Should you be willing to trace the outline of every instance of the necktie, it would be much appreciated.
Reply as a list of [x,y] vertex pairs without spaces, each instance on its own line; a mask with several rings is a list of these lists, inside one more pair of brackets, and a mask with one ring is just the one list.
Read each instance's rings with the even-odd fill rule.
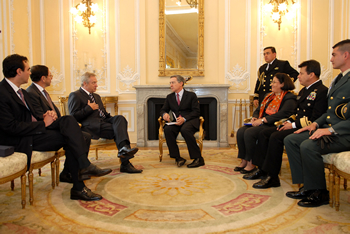
[[[23,93],[21,89],[20,89],[16,92],[19,94],[22,101],[27,108],[29,111],[29,109],[25,101]],[[31,114],[32,122],[37,122],[36,118]]]
[[270,62],[269,64],[268,62],[266,69],[266,72],[269,68]]
[[180,97],[178,92],[177,94],[177,102],[179,106],[180,104]]
[[[100,108],[98,109],[100,117],[105,118],[106,118],[106,117],[102,110]],[[94,98],[92,94],[90,93],[89,95],[93,103],[94,101],[96,103]]]
[[52,110],[53,111],[57,114],[53,105],[52,101],[48,92],[44,89],[43,91],[45,95],[50,107]]
[[334,84],[334,85],[338,84],[336,83],[340,81],[339,80],[343,77],[343,75],[341,72],[336,78]]

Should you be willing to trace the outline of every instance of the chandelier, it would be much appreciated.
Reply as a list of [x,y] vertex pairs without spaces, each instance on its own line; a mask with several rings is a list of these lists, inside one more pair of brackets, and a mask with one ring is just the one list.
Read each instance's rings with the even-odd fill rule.
[[271,15],[273,22],[278,24],[278,30],[280,30],[280,25],[282,22],[282,16],[290,17],[291,19],[291,14],[290,10],[292,9],[288,9],[288,5],[291,4],[294,9],[293,9],[294,11],[297,6],[296,1],[294,0],[270,0],[268,4],[265,5],[265,9],[267,12],[271,12]]
[[[197,8],[198,4],[198,0],[186,0],[186,1],[190,6],[192,8]],[[178,0],[178,2],[176,2],[180,7],[181,4],[181,0]]]
[[98,11],[98,7],[97,3],[92,3],[92,1],[90,0],[81,0],[83,1],[75,6],[76,7],[71,8],[70,12],[74,15],[74,20],[78,23],[83,23],[84,26],[89,28],[89,34],[91,34],[91,27],[93,27],[94,26],[96,22],[96,18],[95,13],[96,12]]

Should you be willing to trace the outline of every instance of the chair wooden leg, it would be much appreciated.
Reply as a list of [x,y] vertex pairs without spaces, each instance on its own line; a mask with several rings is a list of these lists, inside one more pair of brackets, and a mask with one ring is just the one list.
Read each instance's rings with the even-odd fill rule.
[[41,168],[39,168],[38,171],[39,176],[41,176]]
[[51,171],[52,185],[53,190],[55,187],[55,175],[56,177],[55,171],[55,167],[56,165],[55,160],[50,163],[51,167]]
[[21,196],[22,200],[21,205],[22,203],[22,209],[24,209],[26,204],[26,176],[24,173],[21,177]]
[[159,158],[160,162],[162,162],[163,150],[163,144],[160,140],[159,143],[159,153],[160,151]]
[[59,180],[60,166],[60,160],[58,156],[55,161],[56,171],[56,186],[59,186]]
[[14,180],[11,180],[11,190],[14,191]]
[[335,174],[335,205],[336,211],[339,211],[339,207],[340,203],[339,204],[340,192],[340,176],[337,174]]
[[98,148],[95,149],[95,154],[96,156],[95,155],[97,161],[98,159]]
[[31,169],[28,174],[29,186],[29,197],[30,205],[33,205],[33,200],[34,202],[33,195],[33,173]]
[[330,207],[333,207],[334,199],[334,172],[332,164],[329,170],[329,199],[330,197],[329,201]]
[[344,178],[344,184],[343,187],[344,185],[344,190],[347,190],[347,179]]

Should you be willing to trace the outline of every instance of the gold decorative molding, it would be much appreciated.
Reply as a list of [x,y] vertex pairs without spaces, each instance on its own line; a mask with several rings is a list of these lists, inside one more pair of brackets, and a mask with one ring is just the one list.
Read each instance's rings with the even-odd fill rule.
[[165,0],[159,0],[159,76],[170,76],[175,74],[189,76],[204,76],[204,0],[199,0],[198,3],[198,54],[197,69],[166,69],[165,46],[165,36],[166,38],[165,29],[166,25],[165,20]]

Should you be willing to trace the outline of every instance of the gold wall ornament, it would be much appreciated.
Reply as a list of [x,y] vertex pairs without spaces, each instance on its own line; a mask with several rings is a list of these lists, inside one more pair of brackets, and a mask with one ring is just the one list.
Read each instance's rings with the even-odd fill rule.
[[166,45],[166,27],[165,4],[165,0],[159,0],[159,72],[158,76],[167,76],[176,75],[189,76],[204,76],[204,0],[197,0],[198,16],[198,46],[197,65],[197,69],[193,68],[184,68],[166,69],[166,50],[165,52]]
[[[278,24],[278,30],[280,30],[280,25],[282,22],[282,16],[286,16],[288,18],[292,18],[292,15],[298,6],[296,2],[296,0],[270,0],[269,3],[264,6],[266,12],[271,13],[271,17],[273,21],[273,22]],[[288,6],[291,5],[290,7]]]
[[[198,0],[186,0],[186,1],[191,8],[197,8],[198,4]],[[181,3],[181,0],[179,0],[176,2],[180,7]]]
[[89,34],[91,34],[91,28],[95,25],[97,18],[96,20],[95,12],[97,12],[99,8],[97,3],[94,3],[90,0],[82,0],[82,2],[71,8],[70,12],[74,15],[74,20],[78,23],[83,23],[83,25],[89,29]]

